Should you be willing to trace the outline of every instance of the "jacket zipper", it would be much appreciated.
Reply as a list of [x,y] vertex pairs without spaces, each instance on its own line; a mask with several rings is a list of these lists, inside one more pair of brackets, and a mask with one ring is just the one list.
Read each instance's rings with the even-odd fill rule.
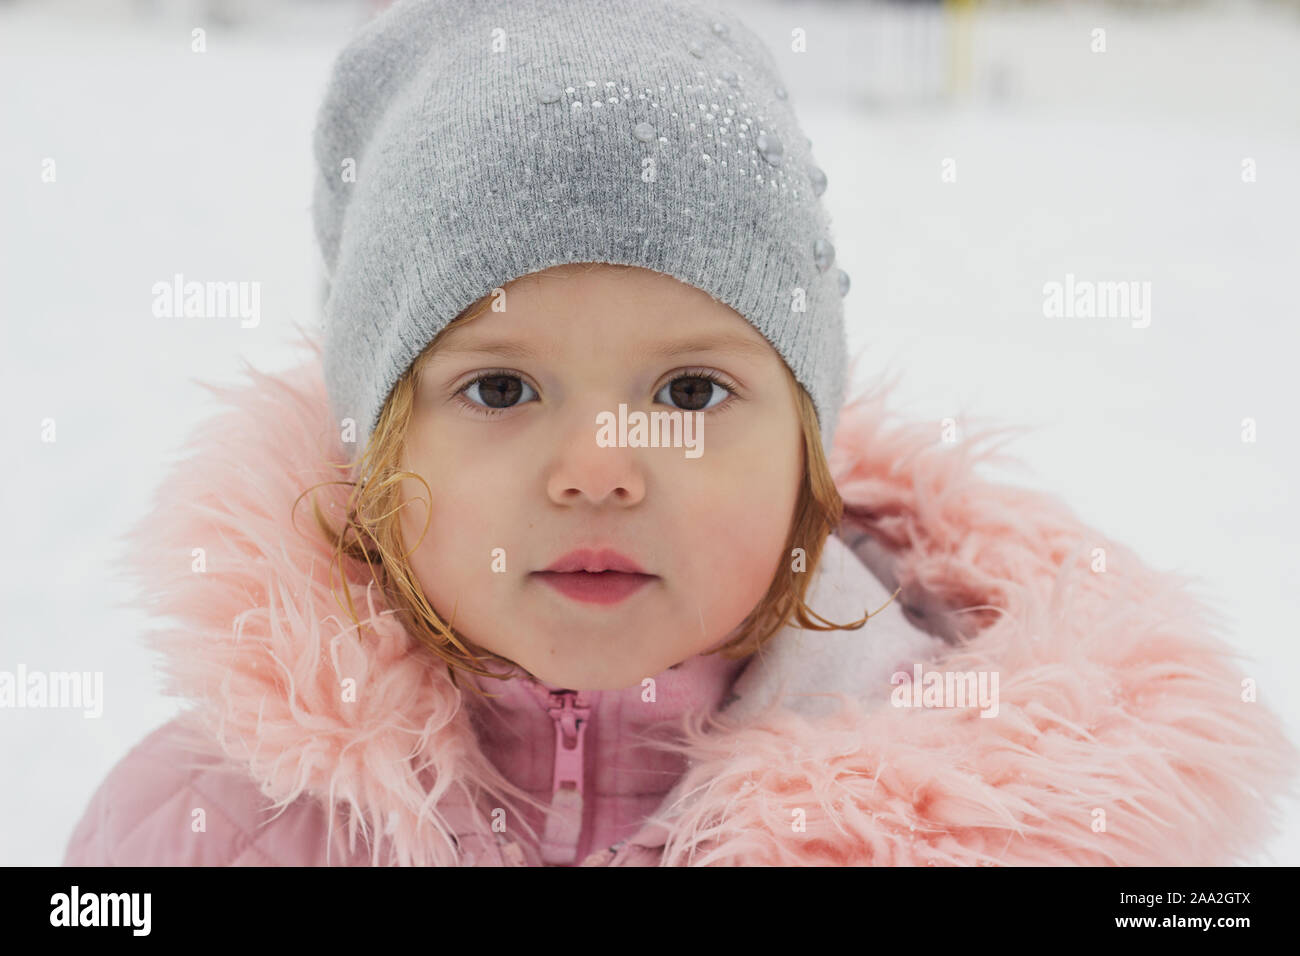
[[541,846],[543,862],[551,864],[576,864],[583,833],[584,797],[585,737],[592,709],[585,695],[578,691],[549,691],[538,686],[539,700],[545,694],[544,705],[553,721],[555,729],[551,814],[547,818]]

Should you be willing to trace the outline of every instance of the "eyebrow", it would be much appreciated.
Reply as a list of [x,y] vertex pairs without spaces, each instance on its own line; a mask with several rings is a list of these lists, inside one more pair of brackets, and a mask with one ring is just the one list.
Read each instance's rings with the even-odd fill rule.
[[[640,356],[653,359],[667,359],[693,352],[715,351],[741,353],[757,357],[767,354],[771,347],[767,343],[729,333],[721,333],[703,337],[660,344],[639,350]],[[511,341],[455,344],[454,340],[437,350],[434,354],[488,354],[524,360],[536,358],[538,354],[535,350]]]

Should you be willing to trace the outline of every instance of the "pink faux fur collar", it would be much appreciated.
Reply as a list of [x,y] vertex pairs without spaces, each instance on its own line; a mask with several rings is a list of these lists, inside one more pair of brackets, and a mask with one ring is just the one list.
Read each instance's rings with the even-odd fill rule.
[[[847,509],[840,538],[828,542],[827,561],[851,559],[882,594],[902,587],[897,600],[913,623],[944,639],[929,667],[997,674],[1000,699],[995,719],[968,708],[892,707],[879,670],[864,666],[873,631],[782,634],[764,667],[749,666],[736,685],[740,698],[710,726],[691,726],[682,743],[692,766],[674,792],[662,852],[663,864],[1016,864],[1225,865],[1256,851],[1276,830],[1274,799],[1286,791],[1299,757],[1272,711],[1243,692],[1243,677],[1210,612],[1188,593],[1184,579],[1145,567],[1127,547],[1080,523],[1060,501],[975,476],[989,433],[942,445],[937,423],[890,423],[886,386],[843,407],[831,465]],[[378,591],[351,570],[356,603],[373,630],[360,639],[329,590],[330,561],[305,499],[291,521],[290,506],[305,487],[341,476],[324,463],[341,457],[316,354],[295,371],[271,375],[248,369],[250,385],[214,389],[230,409],[204,423],[157,492],[154,510],[130,534],[129,571],[152,610],[178,622],[150,633],[172,692],[192,702],[192,724],[280,806],[313,793],[370,840],[376,863],[453,865],[464,861],[451,808],[512,796],[478,750],[457,690],[388,614]],[[777,687],[808,693],[828,691],[843,707],[809,706],[778,698]],[[341,510],[345,487],[321,488],[319,500]],[[339,686],[348,677],[360,688],[355,702],[343,702]],[[859,607],[879,607],[864,581]],[[1275,685],[1256,674],[1265,698]]]

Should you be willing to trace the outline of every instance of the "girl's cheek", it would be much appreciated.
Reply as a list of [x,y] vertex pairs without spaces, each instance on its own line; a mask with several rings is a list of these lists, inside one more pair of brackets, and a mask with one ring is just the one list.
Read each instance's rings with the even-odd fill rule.
[[768,571],[774,553],[783,546],[783,537],[774,524],[772,517],[761,509],[746,507],[733,499],[719,502],[717,506],[697,511],[693,520],[685,524],[692,539],[689,543],[682,543],[689,553],[699,556],[702,564],[694,569],[697,574],[714,577],[718,581],[736,576],[742,579]]

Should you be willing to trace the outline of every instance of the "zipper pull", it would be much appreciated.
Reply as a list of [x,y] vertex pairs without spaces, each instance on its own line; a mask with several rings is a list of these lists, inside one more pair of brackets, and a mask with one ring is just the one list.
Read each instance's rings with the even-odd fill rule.
[[583,783],[585,760],[585,734],[591,711],[585,700],[581,707],[577,702],[578,691],[551,692],[548,712],[555,725],[555,745],[551,812],[547,818],[541,845],[542,859],[547,863],[572,863],[576,861],[578,843],[581,836],[584,792]]

